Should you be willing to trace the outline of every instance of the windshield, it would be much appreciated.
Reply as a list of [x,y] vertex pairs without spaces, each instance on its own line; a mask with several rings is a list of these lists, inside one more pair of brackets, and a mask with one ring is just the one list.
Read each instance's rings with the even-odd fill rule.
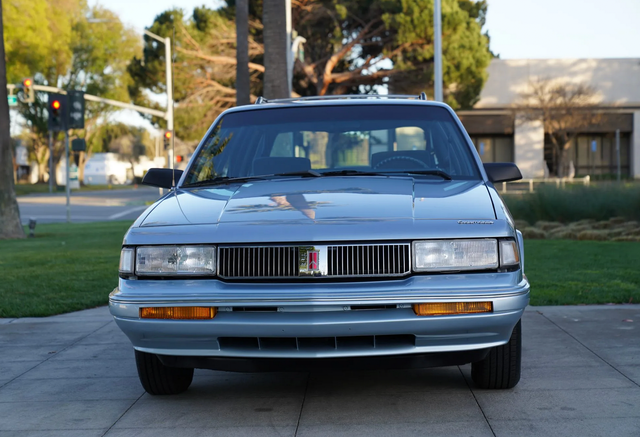
[[391,174],[405,174],[417,177],[455,179],[481,179],[470,149],[453,118],[446,109],[439,107],[408,105],[362,105],[301,107],[288,107],[230,113],[224,116],[208,135],[189,169],[184,185],[196,184],[212,180],[284,174],[312,175],[335,174],[356,175],[360,173]]

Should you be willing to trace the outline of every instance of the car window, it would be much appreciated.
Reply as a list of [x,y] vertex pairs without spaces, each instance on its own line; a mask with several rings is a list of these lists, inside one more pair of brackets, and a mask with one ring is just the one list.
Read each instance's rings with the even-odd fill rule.
[[219,177],[236,177],[304,171],[311,169],[321,172],[344,169],[360,169],[382,172],[398,173],[416,171],[441,170],[458,179],[480,179],[479,173],[470,148],[452,116],[444,108],[401,105],[332,106],[273,108],[230,113],[224,116],[208,135],[189,169],[186,179],[187,184]]

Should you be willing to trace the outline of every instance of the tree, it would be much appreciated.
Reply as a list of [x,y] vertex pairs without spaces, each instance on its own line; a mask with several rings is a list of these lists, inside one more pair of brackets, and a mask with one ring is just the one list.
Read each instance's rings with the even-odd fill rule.
[[7,76],[6,71],[2,0],[0,0],[0,239],[19,238],[24,238],[24,231],[21,224],[20,215],[15,193],[14,180],[13,156],[10,135],[10,125],[9,110],[7,96]]
[[602,115],[595,108],[596,91],[588,85],[559,82],[548,79],[539,79],[529,82],[529,90],[520,95],[521,101],[514,108],[517,117],[524,121],[542,121],[543,127],[551,142],[558,163],[556,175],[562,178],[566,173],[567,164],[566,160],[566,153],[577,136],[579,134],[589,127],[600,122]]
[[[114,13],[100,6],[88,7],[83,0],[13,0],[5,9],[15,18],[8,27],[7,41],[11,49],[7,72],[15,83],[25,76],[32,77],[37,84],[80,90],[107,98],[124,101],[129,100],[128,89],[131,80],[126,69],[130,60],[139,49],[139,37],[133,29],[125,27]],[[49,159],[47,94],[38,91],[35,103],[27,104],[20,102],[18,109],[25,121],[25,139],[32,157],[38,164],[40,178],[42,182]],[[114,107],[95,102],[86,102],[85,131],[75,132],[83,137],[103,117],[114,111]],[[63,133],[54,134],[53,161],[57,164],[64,152]],[[82,173],[85,155],[81,154],[80,172]],[[30,20],[25,18],[24,14],[30,14]]]
[[[346,0],[342,1],[296,0],[292,2],[292,22],[297,34],[306,38],[303,57],[294,62],[293,95],[309,95],[378,93],[386,87],[392,92],[417,94],[433,87],[433,0]],[[161,36],[175,37],[174,87],[176,136],[188,141],[198,141],[217,115],[234,104],[236,99],[237,36],[235,26],[236,0],[229,0],[226,7],[214,11],[203,7],[194,9],[190,17],[180,8],[166,11],[156,17],[149,30]],[[491,58],[487,36],[481,32],[487,8],[486,1],[458,0],[443,0],[444,91],[446,101],[455,108],[469,108],[476,102],[486,78],[485,70]],[[284,0],[265,2],[255,0],[249,2],[249,61],[251,100],[260,94],[269,97],[287,97],[286,92],[270,95],[270,79],[264,77],[269,68],[263,42],[271,37],[264,33],[263,16],[270,18],[270,8],[281,7]],[[132,61],[129,71],[134,80],[129,92],[137,104],[153,105],[145,91],[160,93],[164,91],[164,49],[150,39],[145,42],[143,57]],[[286,86],[286,54],[282,53],[274,62],[275,71],[281,71],[276,77]],[[284,10],[274,15],[284,30]],[[164,127],[164,119],[149,117],[157,126]]]
[[[433,0],[349,0],[338,3],[309,0],[299,0],[293,11],[293,23],[298,33],[306,38],[304,63],[296,63],[298,78],[293,88],[302,95],[314,95],[376,92],[377,87],[387,85],[392,92],[414,94],[433,89]],[[469,0],[443,0],[442,10],[443,40],[443,76],[445,101],[455,108],[469,108],[476,102],[486,78],[485,70],[491,59],[488,37],[481,33],[487,6],[485,1],[476,2]]]
[[287,4],[287,0],[268,0],[263,3],[263,19],[264,59],[265,72],[264,79],[264,94],[266,98],[270,99],[291,97],[289,89],[287,66],[287,26],[286,19],[287,13],[286,8]]
[[[233,12],[226,9],[216,11],[203,7],[195,8],[191,17],[185,17],[182,10],[174,9],[158,14],[149,30],[159,36],[174,38],[174,68],[175,132],[178,139],[197,143],[216,116],[236,103],[236,36]],[[164,59],[164,48],[146,38],[142,58],[133,58],[128,70],[133,80],[129,92],[135,103],[160,109],[164,107],[148,97],[146,91],[158,94],[165,92]],[[250,98],[255,101],[256,93],[261,93],[264,66],[255,62],[249,62],[250,78]],[[262,45],[256,43],[253,37],[248,36],[249,60],[262,57]],[[166,125],[164,120],[158,117],[148,117],[152,122],[162,128]],[[253,19],[248,23],[251,30],[261,25]]]

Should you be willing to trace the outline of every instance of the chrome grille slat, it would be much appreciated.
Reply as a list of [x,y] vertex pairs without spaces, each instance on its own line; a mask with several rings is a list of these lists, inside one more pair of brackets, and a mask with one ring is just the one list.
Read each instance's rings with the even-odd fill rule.
[[[390,244],[382,243],[380,244],[341,244],[320,246],[322,251],[326,250],[326,274],[319,276],[310,276],[317,279],[342,277],[344,278],[401,276],[409,274],[411,270],[410,243],[400,243]],[[227,246],[219,247],[218,254],[219,258],[218,262],[219,276],[223,278],[238,279],[300,278],[299,269],[301,247],[296,245],[278,246],[273,246]]]
[[400,276],[410,273],[409,244],[366,244],[364,245],[342,245],[328,246],[328,277],[361,277],[384,276]]

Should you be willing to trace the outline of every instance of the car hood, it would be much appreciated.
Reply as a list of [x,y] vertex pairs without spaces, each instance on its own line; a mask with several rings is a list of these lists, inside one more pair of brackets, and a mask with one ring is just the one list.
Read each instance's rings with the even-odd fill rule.
[[259,180],[244,183],[192,189],[178,189],[156,204],[139,223],[142,227],[171,225],[244,223],[259,224],[287,223],[308,224],[329,221],[375,221],[401,219],[424,220],[428,219],[491,220],[497,218],[486,185],[481,181],[415,179],[408,177],[351,176],[346,177],[290,178],[275,180]]

